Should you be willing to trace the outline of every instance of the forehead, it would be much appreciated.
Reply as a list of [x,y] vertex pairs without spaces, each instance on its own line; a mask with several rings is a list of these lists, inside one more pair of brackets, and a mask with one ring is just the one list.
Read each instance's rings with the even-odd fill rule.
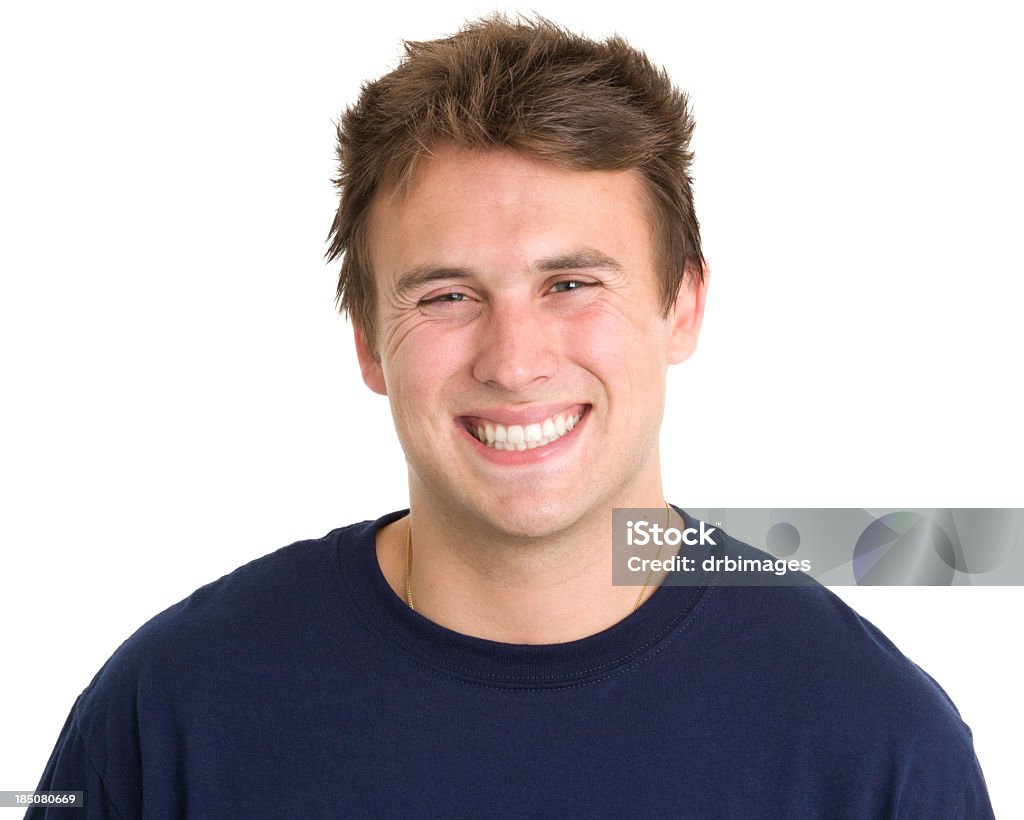
[[402,267],[426,262],[503,267],[585,247],[613,256],[624,255],[639,263],[650,263],[651,250],[650,200],[637,171],[582,171],[565,169],[509,150],[477,151],[442,144],[421,158],[406,188],[379,192],[370,209],[370,253],[377,279]]

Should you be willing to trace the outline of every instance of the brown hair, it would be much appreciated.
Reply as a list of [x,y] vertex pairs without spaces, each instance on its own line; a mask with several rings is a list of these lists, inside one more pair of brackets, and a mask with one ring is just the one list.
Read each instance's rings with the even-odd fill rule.
[[693,157],[689,144],[694,126],[686,96],[645,56],[616,35],[600,43],[569,32],[542,18],[510,20],[499,15],[468,24],[454,36],[425,42],[405,42],[405,57],[393,71],[365,86],[357,102],[344,112],[337,129],[340,203],[329,234],[328,262],[344,254],[337,289],[338,303],[363,329],[371,350],[375,351],[375,285],[368,254],[369,212],[374,195],[383,188],[405,189],[419,157],[440,139],[471,149],[506,148],[574,170],[638,170],[652,201],[652,224],[660,270],[664,313],[668,315],[686,273],[703,278],[703,260],[689,172]]

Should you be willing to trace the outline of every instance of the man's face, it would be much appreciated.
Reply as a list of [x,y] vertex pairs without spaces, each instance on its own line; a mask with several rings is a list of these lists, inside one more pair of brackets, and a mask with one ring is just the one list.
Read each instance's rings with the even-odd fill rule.
[[663,317],[645,193],[635,172],[569,172],[509,151],[471,152],[443,145],[417,167],[411,187],[403,197],[379,195],[371,211],[371,259],[378,290],[376,360],[357,331],[357,346],[366,384],[389,397],[396,428],[409,465],[411,498],[451,521],[494,528],[507,535],[542,537],[563,531],[589,513],[611,507],[660,503],[660,469],[657,450],[667,364],[683,360],[693,351],[702,314],[703,290],[685,282],[672,314]]

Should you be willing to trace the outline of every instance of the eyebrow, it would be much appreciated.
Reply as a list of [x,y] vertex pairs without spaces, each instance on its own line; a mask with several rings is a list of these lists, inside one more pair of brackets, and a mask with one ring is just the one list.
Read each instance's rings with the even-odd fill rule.
[[560,255],[539,260],[534,267],[539,270],[545,272],[591,269],[604,269],[618,272],[622,272],[622,266],[614,259],[599,251],[591,249],[579,249]]
[[456,280],[472,278],[474,274],[471,270],[463,268],[443,267],[428,265],[416,266],[400,276],[394,290],[395,296],[401,297],[410,291],[438,280]]
[[[593,249],[580,249],[538,260],[530,268],[542,272],[554,272],[593,269],[602,269],[618,272],[622,272],[622,266],[610,256]],[[474,278],[476,274],[470,269],[458,267],[440,266],[427,264],[412,268],[399,277],[394,290],[395,296],[402,296],[415,289],[435,281],[446,280],[462,280]]]

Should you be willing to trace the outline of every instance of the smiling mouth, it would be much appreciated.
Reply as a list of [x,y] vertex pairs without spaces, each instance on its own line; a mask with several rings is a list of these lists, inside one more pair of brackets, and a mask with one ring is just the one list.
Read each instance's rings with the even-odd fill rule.
[[553,415],[538,422],[522,425],[505,425],[488,419],[469,417],[464,418],[465,426],[471,435],[490,449],[508,451],[523,451],[548,446],[572,431],[589,409],[589,405],[582,405]]

